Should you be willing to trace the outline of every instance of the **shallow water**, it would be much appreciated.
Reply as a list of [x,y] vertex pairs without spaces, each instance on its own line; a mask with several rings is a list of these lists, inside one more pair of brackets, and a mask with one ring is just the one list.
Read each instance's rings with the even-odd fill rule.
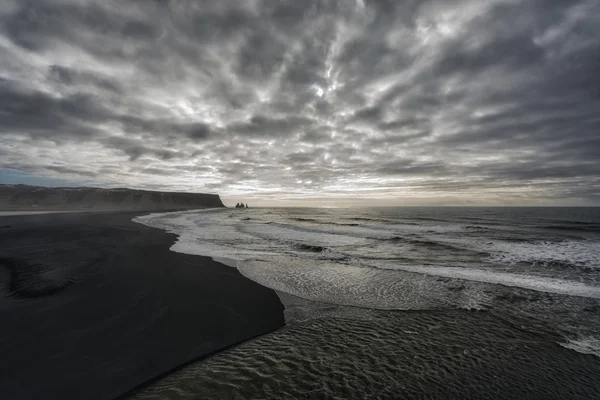
[[572,352],[553,343],[551,335],[523,330],[520,325],[497,318],[489,312],[449,311],[387,312],[383,311],[357,312],[353,315],[320,317],[289,325],[278,331],[188,366],[136,393],[134,399],[294,398],[360,399],[403,398],[466,398],[499,399],[541,398],[548,399],[597,399],[600,376],[600,362],[596,357]]

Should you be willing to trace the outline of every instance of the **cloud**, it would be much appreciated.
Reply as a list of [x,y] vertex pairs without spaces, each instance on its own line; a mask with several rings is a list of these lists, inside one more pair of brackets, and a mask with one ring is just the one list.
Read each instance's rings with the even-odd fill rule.
[[385,204],[406,203],[413,199],[451,199],[480,204],[523,203],[597,204],[600,198],[600,162],[595,149],[600,148],[600,78],[597,73],[600,56],[600,5],[594,0],[390,1],[293,1],[253,0],[248,2],[40,0],[36,1],[7,1],[0,9],[0,168],[13,168],[29,174],[76,181],[93,178],[102,184],[195,191],[216,191],[224,195],[265,200],[352,197],[379,200]]
[[254,115],[247,121],[231,124],[227,129],[234,134],[254,136],[287,136],[292,133],[303,131],[305,128],[310,127],[313,122],[310,118],[293,116],[275,118],[262,115]]

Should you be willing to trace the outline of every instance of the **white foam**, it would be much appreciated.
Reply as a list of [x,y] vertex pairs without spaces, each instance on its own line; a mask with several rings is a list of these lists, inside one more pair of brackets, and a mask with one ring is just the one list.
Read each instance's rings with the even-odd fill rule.
[[327,230],[316,231],[312,230],[305,230],[283,226],[276,224],[264,224],[248,223],[240,226],[239,229],[242,232],[271,241],[285,241],[295,243],[302,243],[311,245],[328,247],[331,246],[345,246],[350,245],[365,244],[365,241],[360,238],[355,236],[335,234]]
[[306,261],[284,256],[280,256],[270,261],[252,260],[238,263],[238,270],[246,277],[272,289],[317,302],[345,305],[376,309],[396,309],[407,310],[440,308],[451,304],[451,300],[446,296],[449,292],[442,283],[436,281],[425,275],[411,275],[397,271],[379,270],[321,260]]
[[447,223],[443,225],[439,224],[431,224],[426,223],[417,225],[409,224],[395,224],[385,225],[384,229],[392,231],[400,234],[411,233],[415,234],[424,233],[431,233],[440,234],[457,232],[461,232],[466,230],[465,226],[460,224]]
[[600,299],[600,287],[588,285],[583,283],[568,280],[536,276],[529,275],[505,273],[492,270],[487,270],[468,268],[445,267],[429,266],[413,266],[389,264],[382,263],[379,267],[390,269],[442,277],[457,279],[515,287],[551,293]]
[[560,345],[566,348],[585,354],[591,354],[600,357],[600,338],[588,336],[589,337],[583,337],[576,339],[572,339],[565,343],[560,343]]
[[535,263],[562,263],[600,269],[600,251],[597,243],[589,241],[582,241],[566,240],[561,242],[557,242],[539,241],[531,243],[510,243],[492,242],[492,250],[493,254],[489,261],[510,264],[514,264],[522,262]]
[[306,227],[301,228],[307,231],[320,232],[341,235],[349,235],[358,237],[369,238],[386,239],[408,234],[440,234],[465,231],[464,225],[455,224],[441,225],[423,224],[425,225],[403,224],[387,224],[383,225],[362,224],[358,225],[322,225]]
[[160,214],[152,214],[141,217],[133,218],[134,221],[153,227],[164,229],[171,233],[179,235],[177,242],[171,247],[172,251],[188,254],[235,260],[242,260],[278,254],[278,251],[282,251],[282,246],[277,247],[275,243],[261,242],[254,237],[241,232],[238,228],[239,221],[235,219],[228,219],[229,215],[236,215],[222,209],[211,209],[201,212],[179,212]]
[[465,238],[439,237],[436,241],[469,250],[473,250],[490,254],[486,261],[499,264],[514,265],[521,263],[545,264],[560,263],[596,269],[600,269],[600,251],[598,242],[587,240],[566,240],[555,242],[540,240],[528,242],[511,242],[481,238]]

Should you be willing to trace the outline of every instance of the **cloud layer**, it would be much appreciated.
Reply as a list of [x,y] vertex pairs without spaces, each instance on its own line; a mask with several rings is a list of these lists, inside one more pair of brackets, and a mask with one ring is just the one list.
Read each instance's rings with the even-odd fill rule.
[[5,0],[0,6],[0,169],[13,169],[33,175],[121,186],[219,192],[225,196],[267,200],[377,199],[377,204],[476,204],[600,203],[600,2],[593,0],[394,1],[390,0],[223,1]]

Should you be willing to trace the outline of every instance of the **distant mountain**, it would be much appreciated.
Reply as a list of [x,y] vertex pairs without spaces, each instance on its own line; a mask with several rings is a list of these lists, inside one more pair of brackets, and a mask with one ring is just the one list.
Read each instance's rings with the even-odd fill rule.
[[177,210],[203,208],[224,207],[219,196],[215,194],[165,192],[139,190],[122,188],[112,189],[90,188],[92,187],[72,188],[65,187],[53,188],[23,185],[6,185],[0,184],[0,210],[135,210]]

